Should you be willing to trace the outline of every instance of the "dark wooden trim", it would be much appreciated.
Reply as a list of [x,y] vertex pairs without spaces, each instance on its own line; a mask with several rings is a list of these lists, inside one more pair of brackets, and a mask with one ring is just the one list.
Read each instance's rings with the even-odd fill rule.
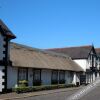
[[6,69],[5,76],[5,88],[7,91],[7,72],[8,60],[8,38],[6,38],[6,49],[5,47],[6,51],[5,49],[6,53],[5,54],[6,62],[5,71]]
[[84,59],[88,59],[88,57],[83,57],[85,58],[70,58],[73,60]]
[[6,54],[6,51],[3,51],[3,54]]
[[[7,30],[2,27],[2,25],[0,25],[0,32],[1,32],[3,36],[5,36],[10,39],[15,39],[17,37],[12,33],[10,32],[12,31]],[[11,34],[8,34],[9,31]]]
[[[2,82],[2,85],[4,85],[5,86],[6,82]],[[3,92],[6,92],[6,90],[5,89],[3,89]],[[5,90],[5,91],[4,90]]]
[[2,34],[2,36],[6,36],[4,34],[4,32],[1,25],[0,26],[0,31]]
[[4,69],[2,71],[4,74],[6,70]]
[[[3,60],[0,60],[0,64],[1,66],[5,66],[6,65],[6,61],[5,60],[7,59],[3,58]],[[11,60],[10,62],[9,60],[7,65],[11,66],[12,64]]]
[[5,79],[5,76],[2,76],[2,79]]
[[41,82],[41,77],[42,69],[40,69],[40,80]]
[[17,84],[19,84],[19,68],[18,66],[17,75]]
[[[7,73],[8,61],[9,61],[8,58],[8,44],[9,40],[6,36],[6,38],[4,38],[5,44],[2,46],[5,47],[5,58],[4,56],[3,61],[2,65],[3,63],[5,67],[4,76],[2,76],[6,78],[3,80],[5,80],[3,84],[4,85],[4,89],[1,91],[6,92],[7,90]],[[4,52],[4,51],[3,50],[3,52]]]
[[34,69],[32,69],[33,75],[33,84],[34,82],[34,78],[35,74],[34,73]]
[[1,66],[5,66],[5,61],[4,60],[0,60],[0,64]]
[[26,79],[28,82],[28,68],[26,68]]
[[[41,70],[57,70],[58,71],[58,69],[50,69],[50,68],[35,68],[33,67],[33,68],[32,67],[28,67],[28,68],[32,68],[32,69],[39,69],[39,70],[41,69]],[[63,68],[63,71],[71,71],[74,72],[73,70],[67,70],[67,69],[64,70]],[[82,72],[82,71],[75,71],[75,72]],[[22,68],[20,65],[19,68]],[[17,66],[13,66],[13,67],[17,67]],[[23,67],[23,68],[27,68],[27,67]],[[10,63],[13,63],[10,61]],[[59,70],[62,70],[62,69],[59,69]]]

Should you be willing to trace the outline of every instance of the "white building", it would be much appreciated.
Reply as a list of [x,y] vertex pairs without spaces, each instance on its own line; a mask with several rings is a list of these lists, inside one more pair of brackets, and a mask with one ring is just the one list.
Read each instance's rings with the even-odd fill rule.
[[[69,55],[73,60],[75,62],[79,65],[80,65],[83,70],[84,70],[84,75],[83,73],[80,77],[80,82],[81,84],[86,83],[90,83],[94,81],[97,77],[99,77],[100,60],[100,57],[98,57],[98,54],[97,54],[93,45],[89,45],[89,46],[72,47],[60,48],[50,49],[48,50],[52,51],[65,54],[65,55]],[[100,52],[100,49],[99,50]]]
[[76,84],[76,82],[79,82],[80,84],[80,74],[83,70],[80,66],[73,61],[72,60],[71,58],[65,55],[63,55],[59,53],[52,52],[39,49],[33,48],[15,43],[11,43],[10,40],[16,38],[14,34],[10,31],[6,25],[0,20],[0,92],[6,91],[10,89],[20,82],[20,80],[27,80],[29,86],[39,85],[56,84],[67,84],[71,83]]

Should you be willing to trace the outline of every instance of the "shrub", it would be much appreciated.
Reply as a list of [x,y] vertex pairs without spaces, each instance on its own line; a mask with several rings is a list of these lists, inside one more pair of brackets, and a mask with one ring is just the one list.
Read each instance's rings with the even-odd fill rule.
[[17,93],[23,93],[31,91],[31,88],[29,87],[15,87],[17,88],[13,88],[13,92],[14,91]]
[[67,84],[66,87],[76,87],[76,85],[71,83],[69,84]]
[[22,87],[24,87],[28,86],[28,81],[24,80],[20,80],[22,81],[19,81],[18,85]]
[[58,88],[65,88],[67,86],[64,84],[60,84],[59,83]]
[[54,85],[48,85],[34,86],[30,87],[26,86],[22,87],[24,86],[20,86],[13,88],[13,92],[14,91],[17,93],[22,93],[35,91],[48,90],[62,88],[75,87],[75,85],[73,84],[67,84],[69,85],[63,84],[56,84]]

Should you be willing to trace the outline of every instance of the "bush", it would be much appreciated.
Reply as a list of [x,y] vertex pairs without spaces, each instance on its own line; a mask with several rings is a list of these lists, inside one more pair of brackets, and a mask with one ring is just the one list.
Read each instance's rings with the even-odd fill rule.
[[58,88],[65,88],[66,86],[66,84],[60,84],[59,83]]
[[30,87],[26,86],[22,87],[21,86],[13,88],[13,92],[14,91],[17,93],[22,93],[35,91],[48,90],[62,88],[75,87],[75,85],[73,84],[67,84],[69,85],[63,84],[57,84],[55,85],[48,85],[34,86]]
[[30,92],[31,90],[31,88],[29,87],[15,87],[17,88],[13,88],[13,91],[17,93],[21,93]]
[[22,81],[19,81],[18,85],[22,87],[24,87],[28,86],[28,81],[24,80],[20,80]]

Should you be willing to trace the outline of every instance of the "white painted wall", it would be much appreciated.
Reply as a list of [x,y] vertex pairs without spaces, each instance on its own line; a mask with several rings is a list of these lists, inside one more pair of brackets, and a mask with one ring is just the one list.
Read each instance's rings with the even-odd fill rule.
[[73,82],[72,83],[76,85],[77,79],[76,71],[75,73],[74,71]]
[[13,87],[17,84],[17,76],[18,68],[13,67],[9,66],[8,65],[7,74],[7,88],[9,89]]
[[[17,84],[18,68],[8,66],[7,77],[7,88],[9,89],[13,87]],[[69,84],[71,83],[76,84],[76,82],[80,82],[80,79],[78,74],[75,73],[77,72],[73,72],[73,76],[71,73],[70,75],[70,71],[65,71],[65,80],[66,82],[64,83]],[[50,70],[41,70],[41,75],[42,85],[50,85],[51,83],[51,79],[52,71]],[[29,86],[33,86],[33,72],[32,68],[29,68],[28,71],[28,84]],[[0,74],[0,78],[3,74],[1,76],[1,71]],[[0,82],[4,81],[1,79],[0,79],[1,81]]]
[[84,71],[86,71],[87,65],[87,59],[76,59],[78,60],[74,60],[77,64],[81,66],[81,69],[82,67]]
[[78,73],[76,73],[76,82],[79,82],[80,85],[80,74]]
[[28,70],[28,84],[29,86],[33,86],[33,70],[34,69],[30,68]]
[[50,85],[51,83],[51,70],[42,70],[41,72],[41,76],[42,84],[45,85]]
[[0,66],[0,92],[2,92],[2,89],[5,87],[1,84],[5,81],[4,80],[2,77],[4,76],[4,73],[2,71],[4,68],[4,66]]

